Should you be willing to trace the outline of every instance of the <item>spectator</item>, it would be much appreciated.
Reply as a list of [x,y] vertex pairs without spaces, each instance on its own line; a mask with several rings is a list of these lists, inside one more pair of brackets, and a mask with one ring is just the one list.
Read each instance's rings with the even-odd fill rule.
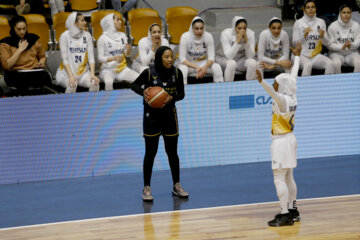
[[44,3],[48,2],[50,7],[51,14],[52,18],[56,13],[63,12],[65,11],[64,2],[63,0],[44,0]]
[[16,11],[18,15],[21,15],[30,13],[31,7],[30,2],[31,4],[30,0],[16,0],[14,4],[15,8]]
[[341,66],[345,64],[349,65],[354,67],[354,72],[360,72],[360,55],[358,50],[360,43],[360,28],[358,23],[351,19],[352,9],[346,5],[342,5],[340,9],[338,20],[332,23],[329,27],[328,32],[331,42],[328,47],[329,49],[329,57],[333,60],[335,68],[335,73],[341,73]]
[[20,95],[27,95],[30,87],[40,87],[52,84],[51,83],[51,79],[49,74],[44,69],[46,65],[46,59],[45,52],[40,41],[39,36],[27,32],[27,24],[25,18],[22,16],[15,16],[10,21],[10,36],[5,38],[0,41],[0,48],[1,62],[4,69],[5,70],[4,79],[6,83],[9,87],[15,87]]
[[334,74],[334,65],[331,59],[321,54],[322,48],[322,44],[327,45],[328,43],[328,39],[326,35],[326,26],[324,20],[320,19],[316,17],[316,8],[314,0],[306,0],[304,4],[304,16],[300,19],[296,21],[293,27],[293,45],[296,45],[296,43],[301,42],[302,48],[300,59],[300,67],[302,70],[302,76],[310,76],[312,72],[312,68],[319,69],[325,69],[325,74]]
[[124,32],[120,32],[122,23],[120,18],[115,14],[109,14],[102,19],[100,23],[103,29],[103,33],[100,37],[97,43],[98,55],[99,61],[101,64],[100,78],[105,82],[105,90],[113,90],[113,81],[122,81],[124,80],[131,83],[139,76],[139,74],[127,67],[127,62],[126,58],[129,58],[131,53],[131,46],[127,42],[127,38]]
[[232,27],[226,29],[221,32],[220,42],[217,51],[216,62],[219,63],[224,71],[224,80],[227,82],[234,81],[235,73],[236,70],[241,71],[246,71],[246,80],[254,80],[255,76],[256,62],[254,58],[255,54],[255,33],[251,29],[247,28],[247,21],[244,17],[235,16],[232,21]]
[[206,73],[213,73],[213,82],[224,82],[223,74],[221,67],[218,63],[214,63],[215,57],[214,41],[213,36],[209,33],[205,31],[204,26],[204,20],[196,15],[192,21],[188,32],[183,33],[180,40],[179,53],[179,57],[180,63],[179,68],[183,74],[184,84],[188,84],[188,73],[196,73],[196,79],[200,79],[204,77]]
[[60,36],[60,49],[62,61],[56,73],[56,84],[66,88],[65,93],[75,93],[78,85],[82,87],[89,88],[89,91],[99,91],[99,80],[95,75],[95,65],[93,44],[91,35],[86,30],[86,22],[84,16],[78,12],[73,12],[68,17],[66,21],[66,26],[67,30]]
[[[282,28],[282,22],[279,18],[273,17],[269,22],[269,28],[262,31],[259,37],[258,48],[258,59],[260,62],[264,62],[268,64],[272,65],[272,69],[275,69],[278,73],[284,72],[289,73],[292,65],[289,59],[289,38],[287,33]],[[263,70],[261,67],[259,70],[263,76]]]
[[138,55],[134,60],[132,64],[132,68],[139,73],[144,72],[142,71],[154,64],[156,50],[161,46],[168,46],[169,48],[169,43],[167,39],[162,36],[162,33],[161,28],[158,24],[154,23],[149,27],[148,36],[141,39],[140,40],[138,44],[138,50],[139,54]]

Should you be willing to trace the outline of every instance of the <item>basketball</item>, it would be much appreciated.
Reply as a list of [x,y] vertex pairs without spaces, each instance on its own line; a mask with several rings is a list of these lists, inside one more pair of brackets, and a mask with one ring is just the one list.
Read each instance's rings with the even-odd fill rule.
[[168,94],[163,88],[156,86],[152,87],[151,86],[148,90],[149,95],[149,101],[147,102],[151,107],[156,108],[160,108],[165,100],[167,99],[168,95]]

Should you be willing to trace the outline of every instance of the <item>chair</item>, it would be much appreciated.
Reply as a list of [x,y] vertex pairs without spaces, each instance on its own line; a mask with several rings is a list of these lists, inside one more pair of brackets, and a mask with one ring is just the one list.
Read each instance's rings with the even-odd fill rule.
[[98,39],[101,35],[103,31],[101,26],[100,23],[101,19],[107,15],[110,14],[114,13],[118,15],[122,21],[123,25],[122,23],[121,31],[124,32],[125,32],[125,26],[124,21],[122,15],[118,12],[114,10],[100,10],[102,11],[97,11],[92,13],[91,16],[91,23],[93,39],[97,41]]
[[53,17],[53,28],[54,32],[55,48],[54,48],[56,51],[59,41],[60,37],[63,32],[67,30],[67,29],[65,26],[66,21],[71,12],[59,12],[61,13],[56,13]]
[[130,26],[130,34],[133,39],[131,40],[133,40],[132,44],[136,46],[137,46],[140,39],[148,35],[148,30],[150,26],[154,23],[156,23],[162,26],[161,17],[160,19],[159,14],[156,10],[143,8],[138,8],[140,9],[133,9],[128,12],[128,22]]
[[2,16],[0,16],[0,39],[2,39],[8,36],[10,36],[10,27],[8,21],[8,19],[6,17]]
[[70,1],[71,5],[71,9],[74,11],[90,11],[98,8],[98,5],[97,0],[72,0]]
[[49,25],[48,25],[44,16],[39,14],[24,14],[26,15],[22,15],[26,18],[28,32],[31,33],[38,35],[40,39],[42,46],[45,51],[52,47],[53,43],[50,36],[51,34],[49,29]]
[[191,7],[171,7],[173,8],[168,8],[166,11],[166,21],[168,25],[168,31],[170,35],[170,40],[169,42],[173,44],[179,44],[180,42],[181,35],[185,32],[189,30],[189,27],[193,18],[197,15],[198,10],[195,9]]

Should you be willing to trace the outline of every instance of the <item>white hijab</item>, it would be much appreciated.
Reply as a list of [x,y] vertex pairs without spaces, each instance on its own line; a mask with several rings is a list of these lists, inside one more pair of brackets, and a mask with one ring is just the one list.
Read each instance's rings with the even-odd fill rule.
[[[304,16],[302,18],[305,23],[309,26],[310,26],[316,22],[316,12],[313,17],[309,17],[305,12],[305,10],[304,11]],[[304,7],[305,9],[305,6],[307,3],[306,1]]]
[[235,16],[232,21],[232,41],[236,41],[236,38],[237,34],[235,29],[236,27],[236,22],[240,21],[238,20],[243,20],[247,21],[246,20],[244,17],[240,16]]
[[[192,42],[193,42],[197,45],[199,44],[203,44],[205,41],[205,23],[203,19],[201,17],[195,16],[192,21],[190,25],[189,31]],[[201,37],[199,38],[196,37],[193,30],[193,22],[197,20],[198,20],[198,19],[202,21],[204,24],[204,31]]]
[[296,78],[292,77],[291,74],[286,73],[282,73],[275,77],[276,82],[279,84],[278,92],[287,95],[292,96],[296,94],[297,86],[297,82]]
[[[279,44],[281,40],[280,33],[278,37],[274,37],[270,30],[270,29],[268,29],[267,33],[268,37],[270,37],[271,38],[273,43],[275,44]],[[270,28],[270,23],[275,20],[277,20],[281,22],[282,24],[282,22],[279,18],[275,17],[274,17],[270,19],[269,22],[269,28]]]
[[77,38],[81,37],[83,32],[83,31],[78,28],[75,24],[76,20],[77,12],[72,12],[68,17],[65,24],[66,27],[69,31],[69,33],[72,37]]
[[114,21],[114,13],[112,13],[102,18],[102,19],[100,22],[100,24],[103,30],[103,34],[111,39],[115,41],[121,41],[121,32],[118,31],[115,26]]
[[353,25],[353,21],[350,17],[350,19],[347,23],[342,20],[341,15],[341,10],[339,10],[338,20],[339,24],[341,27],[346,29],[351,27]]

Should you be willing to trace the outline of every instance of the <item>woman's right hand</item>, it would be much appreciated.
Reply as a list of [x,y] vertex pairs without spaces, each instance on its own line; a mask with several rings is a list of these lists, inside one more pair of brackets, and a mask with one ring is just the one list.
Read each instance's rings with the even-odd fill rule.
[[145,102],[148,102],[149,100],[150,95],[148,91],[151,87],[146,88],[143,92],[143,94]]
[[159,48],[161,45],[161,38],[160,41],[156,42],[153,38],[152,40],[152,51],[155,52],[156,52],[157,48]]
[[24,51],[26,51],[24,50],[28,47],[28,43],[27,40],[20,40],[18,46],[19,51],[22,53]]
[[123,61],[123,56],[121,55],[117,55],[113,57],[115,62],[116,61],[119,63]]
[[304,38],[306,39],[308,35],[312,30],[310,27],[307,27],[305,30]]
[[77,87],[77,83],[73,76],[69,77],[69,87],[72,88],[76,88]]

